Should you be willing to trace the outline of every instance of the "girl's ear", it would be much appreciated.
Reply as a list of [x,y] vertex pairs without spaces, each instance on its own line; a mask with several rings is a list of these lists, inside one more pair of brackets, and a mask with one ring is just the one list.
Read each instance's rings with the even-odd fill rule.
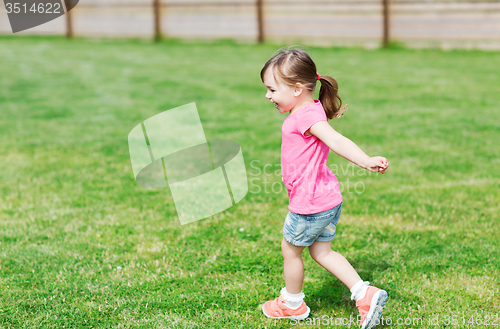
[[304,87],[303,86],[301,83],[296,83],[294,92],[294,96],[298,97],[299,96],[300,96],[302,92]]

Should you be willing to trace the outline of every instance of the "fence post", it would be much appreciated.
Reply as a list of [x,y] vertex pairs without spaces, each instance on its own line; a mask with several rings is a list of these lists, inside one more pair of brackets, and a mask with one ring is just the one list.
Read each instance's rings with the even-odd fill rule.
[[66,37],[70,39],[73,38],[73,32],[72,15],[72,11],[67,9],[69,8],[68,7],[71,9],[72,8],[71,4],[71,0],[66,0],[65,4],[66,3],[70,3],[70,5],[71,6],[66,6],[66,15],[65,13],[66,19]]
[[263,0],[256,0],[257,17],[258,29],[258,43],[263,43],[264,41],[264,37],[263,16]]
[[383,4],[383,45],[385,49],[389,46],[390,36],[390,0],[382,0]]
[[156,42],[160,41],[162,36],[161,33],[161,0],[153,0],[154,18],[154,41]]

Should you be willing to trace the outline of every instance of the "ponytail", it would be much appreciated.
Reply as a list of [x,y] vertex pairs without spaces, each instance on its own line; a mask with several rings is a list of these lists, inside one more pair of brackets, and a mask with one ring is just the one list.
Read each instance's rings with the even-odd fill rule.
[[319,99],[325,111],[326,115],[328,119],[339,118],[342,116],[347,108],[347,104],[342,106],[342,101],[338,94],[338,85],[337,81],[333,78],[329,76],[321,76],[320,81],[321,85],[319,93]]

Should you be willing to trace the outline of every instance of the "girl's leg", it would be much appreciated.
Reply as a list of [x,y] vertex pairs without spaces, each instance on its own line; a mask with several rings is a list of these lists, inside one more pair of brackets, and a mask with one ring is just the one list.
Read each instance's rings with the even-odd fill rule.
[[309,248],[310,255],[315,261],[335,276],[350,289],[358,282],[361,280],[360,276],[348,261],[340,254],[331,249],[331,241],[323,242],[315,241]]
[[303,246],[295,246],[291,244],[283,238],[281,246],[284,260],[284,274],[285,278],[286,290],[291,294],[297,294],[301,292],[303,283],[304,275],[304,269],[302,256],[302,252],[305,247]]
[[[363,282],[357,273],[348,261],[341,255],[331,249],[331,241],[325,242],[316,241],[309,247],[309,251],[313,259],[343,282],[351,291],[351,299],[356,300],[356,306],[359,310],[359,325],[363,328],[373,328],[379,323],[383,308],[387,299],[387,292],[372,286],[368,286],[368,282]],[[356,284],[355,291],[351,290]]]

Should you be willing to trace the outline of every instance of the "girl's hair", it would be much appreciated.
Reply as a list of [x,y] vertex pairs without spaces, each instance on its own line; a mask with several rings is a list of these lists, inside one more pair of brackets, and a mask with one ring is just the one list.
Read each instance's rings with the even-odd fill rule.
[[[316,65],[306,51],[295,48],[280,49],[269,59],[260,72],[262,82],[264,80],[264,76],[268,68],[272,68],[274,77],[278,76],[283,82],[292,87],[297,83],[301,83],[306,89],[312,91],[316,88],[317,76]],[[321,76],[320,80],[321,84],[319,95],[319,99],[324,108],[326,115],[328,119],[338,118],[342,116],[346,108],[346,105],[342,106],[342,102],[338,94],[338,84],[336,80],[329,76]]]

